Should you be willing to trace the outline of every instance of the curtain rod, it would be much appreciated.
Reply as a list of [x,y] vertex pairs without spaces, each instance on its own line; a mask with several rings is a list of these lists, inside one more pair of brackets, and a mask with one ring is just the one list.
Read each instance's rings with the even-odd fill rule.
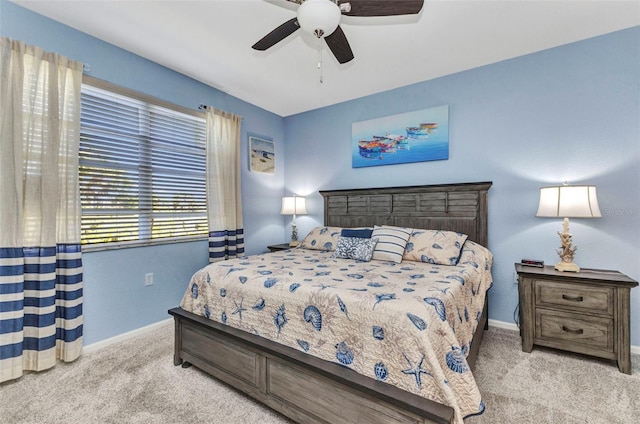
[[[212,107],[204,104],[200,104],[198,107],[199,110],[205,111],[209,108],[211,108]],[[225,113],[229,113],[233,115],[236,115],[230,112],[226,112],[222,110],[218,110],[221,112]],[[240,116],[238,117],[242,120],[244,120],[244,117]],[[236,116],[238,116],[237,114]],[[215,111],[215,108],[214,109]]]

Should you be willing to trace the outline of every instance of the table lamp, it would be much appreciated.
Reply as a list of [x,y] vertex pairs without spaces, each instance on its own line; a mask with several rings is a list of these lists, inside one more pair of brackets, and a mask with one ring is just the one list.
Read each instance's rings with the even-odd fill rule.
[[296,215],[301,214],[307,214],[306,205],[306,201],[304,197],[291,196],[293,197],[282,197],[282,205],[280,214],[285,215],[293,215],[291,240],[289,244],[290,247],[294,247],[299,244],[298,239],[296,223]]
[[540,192],[539,206],[535,217],[552,217],[556,218],[560,217],[564,218],[562,233],[558,232],[561,240],[561,248],[556,251],[562,260],[555,265],[555,270],[562,271],[579,272],[580,268],[573,261],[577,247],[572,247],[572,236],[569,232],[569,218],[594,218],[601,217],[597,199],[595,186],[579,185],[569,185],[565,183],[561,186],[541,187]]

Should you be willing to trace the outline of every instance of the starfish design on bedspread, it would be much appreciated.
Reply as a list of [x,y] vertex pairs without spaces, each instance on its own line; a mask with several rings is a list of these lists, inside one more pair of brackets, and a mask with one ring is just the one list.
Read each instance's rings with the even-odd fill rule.
[[236,307],[236,309],[231,313],[233,314],[237,314],[239,315],[239,319],[242,320],[242,312],[247,310],[247,309],[243,307],[243,297],[242,299],[241,297],[239,305],[234,299],[234,303]]
[[417,364],[412,363],[412,362],[404,352],[403,355],[408,363],[409,364],[409,368],[405,370],[402,370],[402,373],[409,375],[414,375],[418,388],[421,389],[422,382],[421,381],[421,374],[432,375],[422,367],[422,365],[425,358],[423,354],[420,360]]

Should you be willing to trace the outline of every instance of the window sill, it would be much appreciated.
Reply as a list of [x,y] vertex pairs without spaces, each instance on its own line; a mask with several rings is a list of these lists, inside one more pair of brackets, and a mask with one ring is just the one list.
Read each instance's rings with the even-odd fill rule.
[[89,253],[101,251],[125,249],[128,248],[133,248],[146,247],[158,245],[172,244],[203,241],[208,240],[208,236],[204,235],[202,236],[193,236],[174,238],[168,238],[140,241],[105,243],[82,245],[82,253]]

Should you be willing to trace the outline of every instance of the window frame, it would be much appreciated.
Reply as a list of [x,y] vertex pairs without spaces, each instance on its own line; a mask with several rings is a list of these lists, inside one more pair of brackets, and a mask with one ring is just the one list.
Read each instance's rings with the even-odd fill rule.
[[[114,94],[129,97],[135,100],[177,112],[183,114],[190,115],[203,120],[206,130],[206,117],[205,113],[197,110],[187,108],[122,86],[87,75],[83,75],[82,84],[87,85],[114,93]],[[173,237],[151,238],[140,240],[118,241],[110,242],[92,243],[86,244],[81,242],[82,252],[89,252],[158,245],[169,244],[204,241],[208,240],[208,229],[206,234],[178,236]],[[137,180],[136,183],[140,186],[149,182]],[[206,149],[204,161],[206,170]],[[205,197],[206,195],[206,180],[205,182]]]

